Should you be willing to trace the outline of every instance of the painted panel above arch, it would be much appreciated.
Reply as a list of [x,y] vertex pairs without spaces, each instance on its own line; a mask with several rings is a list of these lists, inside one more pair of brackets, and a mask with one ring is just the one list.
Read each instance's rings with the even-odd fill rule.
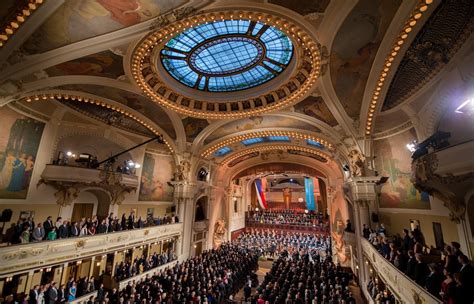
[[354,119],[358,119],[366,84],[376,54],[388,27],[401,3],[401,0],[388,1],[376,0],[360,0],[348,16],[337,33],[332,46],[330,62],[331,79],[336,93],[347,114]]
[[96,85],[74,84],[56,87],[59,89],[81,91],[104,97],[123,104],[128,107],[146,116],[160,127],[172,138],[176,138],[176,133],[171,120],[161,107],[155,104],[144,96],[123,90],[120,90],[115,88]]
[[127,1],[95,0],[67,0],[64,4],[45,21],[22,46],[22,50],[28,54],[34,54],[41,53],[76,42],[101,35],[143,22],[167,12],[180,6],[186,2],[185,0],[177,0],[173,1],[161,0],[131,0]]
[[123,60],[121,56],[109,50],[94,54],[58,64],[45,70],[49,77],[69,75],[83,75],[107,77],[115,79],[125,74],[123,67]]
[[308,115],[324,122],[332,127],[338,125],[338,123],[321,96],[310,96],[305,99],[294,106],[296,112]]
[[419,209],[430,209],[430,200],[427,194],[418,192],[410,181],[411,175],[411,152],[407,149],[406,145],[417,139],[415,131],[413,128],[404,132],[394,136],[374,141],[375,168],[380,176],[388,177],[388,181],[382,186],[382,192],[380,198],[380,208],[396,208]]
[[138,200],[141,201],[173,201],[173,187],[171,187],[169,183],[172,179],[175,171],[175,164],[173,156],[157,154],[149,152],[145,152],[145,157],[143,163]]
[[304,16],[309,14],[316,13],[324,13],[330,2],[330,0],[321,0],[303,1],[281,0],[270,0],[267,2],[274,4],[279,5],[292,10]]

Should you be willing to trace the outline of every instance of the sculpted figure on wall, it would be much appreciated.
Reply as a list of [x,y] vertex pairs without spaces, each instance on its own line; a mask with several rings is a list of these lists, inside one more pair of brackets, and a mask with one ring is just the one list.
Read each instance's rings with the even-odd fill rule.
[[225,240],[225,238],[227,230],[225,227],[225,221],[222,219],[218,219],[215,224],[214,231],[213,241],[213,245],[214,249],[218,249]]
[[365,169],[364,165],[365,157],[358,151],[354,149],[349,152],[348,156],[350,164],[350,168],[352,173],[352,176],[361,176],[365,175]]

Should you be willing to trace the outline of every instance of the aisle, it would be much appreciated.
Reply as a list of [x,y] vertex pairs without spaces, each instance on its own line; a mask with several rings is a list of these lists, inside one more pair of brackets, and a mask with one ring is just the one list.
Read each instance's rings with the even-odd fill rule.
[[[256,273],[258,277],[258,281],[260,284],[263,280],[267,272],[269,272],[271,269],[273,261],[259,261],[258,264],[259,264],[259,268]],[[242,303],[244,299],[244,295],[243,288],[235,295],[234,300],[238,303]],[[254,294],[256,288],[252,288],[252,294]]]

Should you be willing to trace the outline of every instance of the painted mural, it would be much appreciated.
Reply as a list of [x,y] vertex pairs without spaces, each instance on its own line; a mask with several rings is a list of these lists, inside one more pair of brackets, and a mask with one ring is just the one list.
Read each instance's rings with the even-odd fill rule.
[[50,16],[42,26],[23,44],[23,49],[29,54],[40,53],[54,49],[72,43],[104,34],[143,22],[180,6],[186,1],[182,0],[174,0],[174,1],[162,0],[66,0],[66,2]]
[[366,83],[376,54],[379,46],[391,21],[401,2],[400,0],[387,1],[379,0],[360,0],[343,23],[336,36],[332,47],[330,60],[331,77],[334,88],[339,99],[348,115],[354,119],[358,118]]
[[336,120],[332,114],[321,96],[310,96],[294,106],[296,112],[305,114],[320,120],[331,126],[335,126],[338,124]]
[[168,184],[173,177],[173,174],[175,170],[175,165],[172,156],[162,155],[146,152],[145,155],[141,177],[138,201],[172,201],[173,197],[173,188]]
[[425,193],[421,193],[415,189],[410,181],[411,173],[411,152],[406,148],[406,144],[411,142],[417,137],[413,128],[402,133],[386,139],[378,140],[374,142],[374,149],[376,157],[375,161],[376,169],[379,175],[389,177],[388,181],[383,185],[380,200],[380,208],[397,208],[420,209],[430,209],[430,205],[429,196]]
[[25,199],[29,188],[39,146],[45,124],[41,122],[18,113],[5,106],[0,108],[1,125],[0,136],[0,199]]
[[207,120],[189,117],[186,118],[182,120],[187,140],[191,142],[192,142],[197,135],[209,125],[208,121]]
[[119,102],[144,115],[161,127],[171,138],[176,138],[176,134],[172,123],[169,117],[160,106],[151,102],[145,97],[131,92],[110,87],[94,85],[65,85],[56,88],[60,89],[81,91],[96,95],[101,96],[114,101]]
[[50,77],[54,76],[73,75],[87,75],[113,78],[115,79],[124,74],[123,67],[123,61],[121,56],[117,55],[110,51],[106,51],[94,54],[56,65],[45,70]]
[[349,248],[345,242],[344,237],[346,222],[349,217],[347,206],[347,204],[343,197],[342,190],[340,189],[333,193],[333,199],[329,210],[330,216],[331,234],[333,241],[333,252],[335,259],[335,261],[341,263],[342,266],[349,266],[351,257]]
[[320,132],[321,130],[314,126],[299,120],[292,118],[280,116],[266,115],[240,119],[226,124],[220,128],[216,130],[206,139],[206,143],[216,140],[228,135],[238,132],[247,131],[255,129],[264,128],[272,128],[276,127],[285,128],[295,128],[304,129],[308,131],[316,132]]

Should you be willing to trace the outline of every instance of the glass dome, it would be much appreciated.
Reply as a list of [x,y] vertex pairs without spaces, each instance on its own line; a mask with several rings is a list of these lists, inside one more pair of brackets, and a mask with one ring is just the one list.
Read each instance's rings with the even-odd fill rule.
[[173,78],[185,85],[202,91],[217,92],[227,92],[247,89],[265,83],[280,74],[287,66],[292,58],[293,46],[290,39],[278,29],[259,22],[244,20],[224,20],[204,24],[189,29],[176,36],[166,43],[160,53],[161,61],[164,67]]

